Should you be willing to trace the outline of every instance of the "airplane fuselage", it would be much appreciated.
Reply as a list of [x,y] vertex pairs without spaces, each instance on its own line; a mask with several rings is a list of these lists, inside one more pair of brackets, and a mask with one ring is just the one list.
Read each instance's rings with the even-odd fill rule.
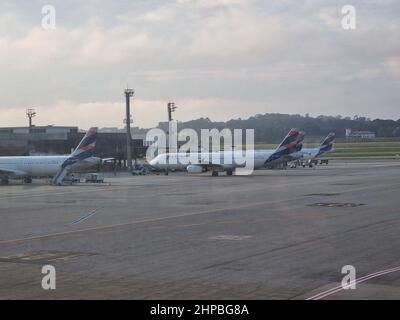
[[[216,166],[220,166],[222,170],[232,170],[236,168],[245,166],[243,159],[247,160],[247,164],[252,163],[254,164],[254,169],[261,169],[266,167],[265,163],[274,152],[276,150],[256,150],[253,152],[229,151],[213,152],[208,153],[200,152],[190,153],[190,160],[185,158],[186,154],[182,153],[171,153],[159,155],[150,161],[150,165],[159,170],[185,170],[190,165],[203,165],[208,164]],[[275,164],[281,161],[280,160],[270,163]]]
[[320,148],[308,148],[304,149],[301,150],[290,155],[293,159],[293,161],[296,160],[311,160],[322,156],[326,154],[335,151],[333,150],[322,152],[321,153]]
[[[54,176],[60,169],[62,164],[70,157],[66,155],[64,156],[37,156],[15,157],[0,157],[0,176],[6,176],[11,178],[34,177]],[[91,157],[73,165],[67,170],[70,172],[78,171],[95,165],[99,163],[99,158]]]

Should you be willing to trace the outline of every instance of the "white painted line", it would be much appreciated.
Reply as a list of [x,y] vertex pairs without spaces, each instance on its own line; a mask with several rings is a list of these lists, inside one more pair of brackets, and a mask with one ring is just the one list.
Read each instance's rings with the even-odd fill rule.
[[346,287],[350,287],[355,284],[359,284],[366,281],[377,277],[396,272],[400,271],[400,267],[396,267],[392,268],[376,272],[370,274],[357,279],[356,280],[351,282],[346,286],[338,286],[322,292],[306,299],[307,300],[319,300],[331,295],[332,295],[343,290],[345,290]]
[[208,239],[213,240],[223,240],[236,241],[240,241],[245,240],[253,237],[249,235],[220,235],[218,236],[209,237]]
[[66,225],[68,226],[72,226],[80,223],[87,220],[88,219],[96,214],[99,209],[101,209],[102,208],[99,208],[95,209],[91,211],[87,214],[76,220]]

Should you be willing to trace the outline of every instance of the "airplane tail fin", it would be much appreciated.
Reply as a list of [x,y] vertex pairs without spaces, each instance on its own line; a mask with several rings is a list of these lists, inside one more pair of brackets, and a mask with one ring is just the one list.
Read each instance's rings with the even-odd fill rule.
[[294,152],[298,152],[302,150],[303,146],[303,142],[305,137],[305,133],[306,132],[302,131],[301,132],[300,131],[296,142],[296,146],[294,148]]
[[94,156],[94,152],[96,147],[97,135],[97,128],[90,128],[86,133],[76,149],[75,150],[63,164],[64,167],[86,159]]
[[319,150],[319,154],[321,154],[332,151],[335,138],[335,133],[329,133],[327,137],[324,140],[320,146]]
[[70,156],[70,158],[74,158],[78,161],[94,156],[95,149],[97,138],[97,133],[98,129],[97,127],[93,127],[88,130],[76,149],[75,150]]
[[[275,154],[277,154],[284,155],[292,153],[293,151],[296,147],[298,143],[299,139],[300,132],[296,129],[292,128],[278,147],[275,152]],[[304,140],[304,134],[303,136],[302,140],[303,138]]]
[[76,149],[64,162],[61,167],[60,171],[54,176],[53,180],[53,184],[61,184],[63,180],[67,173],[67,167],[74,164],[78,162],[94,156],[95,148],[97,137],[97,128],[93,127],[88,130]]
[[282,157],[283,156],[290,154],[294,152],[296,148],[299,135],[299,131],[296,129],[292,128],[278,147],[274,152],[268,159],[266,162],[266,164]]

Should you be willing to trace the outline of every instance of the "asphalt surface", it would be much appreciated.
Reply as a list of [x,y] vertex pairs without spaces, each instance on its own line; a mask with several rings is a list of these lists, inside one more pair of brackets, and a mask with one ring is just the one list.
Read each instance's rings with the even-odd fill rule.
[[[58,187],[50,186],[43,181],[35,181],[31,186],[16,182],[0,188],[0,299],[285,299],[398,299],[400,295],[400,271],[391,268],[400,267],[400,161],[335,161],[328,165],[315,168],[257,171],[253,176],[213,177],[209,175],[192,176],[180,173],[163,176],[130,176],[108,177],[103,185],[82,184]],[[344,265],[354,266],[358,282],[355,290],[342,290],[340,286],[343,276],[341,270]],[[56,268],[56,290],[42,290],[42,267],[49,264]]]

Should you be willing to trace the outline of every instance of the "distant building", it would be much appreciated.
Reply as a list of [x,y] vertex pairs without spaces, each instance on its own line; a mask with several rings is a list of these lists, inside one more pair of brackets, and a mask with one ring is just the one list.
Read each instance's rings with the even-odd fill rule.
[[81,135],[77,127],[36,126],[30,127],[12,127],[0,128],[0,156],[22,156],[41,153],[42,154],[65,154],[70,153],[71,148],[77,147],[67,142],[72,138],[70,137],[76,137]]
[[353,131],[350,129],[346,129],[346,134],[345,132],[346,138],[365,139],[374,139],[376,138],[376,134],[374,132],[368,131]]
[[78,127],[60,126],[32,126],[31,128],[27,127],[10,127],[0,128],[0,135],[7,134],[44,134],[48,135],[57,134],[61,134],[77,133],[78,131]]
[[[69,154],[78,144],[84,135],[84,131],[77,128],[79,127],[51,126],[35,126],[33,127],[18,127],[0,128],[0,156],[24,156],[28,155]],[[122,161],[126,158],[126,135],[124,131],[110,132],[99,132],[96,147],[96,155],[103,158],[115,158]],[[147,147],[144,142],[144,134],[132,133],[132,158],[140,158],[146,154]]]

